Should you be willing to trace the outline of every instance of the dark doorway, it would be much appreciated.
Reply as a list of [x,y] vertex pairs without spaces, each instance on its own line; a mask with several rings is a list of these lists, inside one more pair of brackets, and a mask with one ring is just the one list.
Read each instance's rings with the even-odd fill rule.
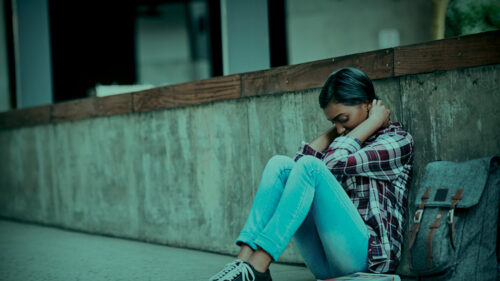
[[93,89],[97,84],[132,84],[136,81],[134,23],[135,17],[135,4],[131,1],[98,1],[94,0],[78,1],[51,0],[49,2],[53,76],[54,102],[87,97],[89,90]]

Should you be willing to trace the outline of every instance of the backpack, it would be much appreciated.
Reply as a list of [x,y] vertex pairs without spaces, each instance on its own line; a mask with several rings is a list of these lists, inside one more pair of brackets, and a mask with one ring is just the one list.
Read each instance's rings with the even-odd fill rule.
[[500,196],[500,157],[494,156],[462,162],[439,161],[431,162],[426,165],[423,178],[415,202],[416,212],[410,221],[411,227],[408,239],[409,264],[412,275],[418,276],[420,280],[452,280],[491,281],[500,280],[499,270],[498,227]]

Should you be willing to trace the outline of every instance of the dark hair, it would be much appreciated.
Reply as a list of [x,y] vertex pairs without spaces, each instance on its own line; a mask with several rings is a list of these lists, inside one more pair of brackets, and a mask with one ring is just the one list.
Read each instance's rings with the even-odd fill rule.
[[364,101],[368,101],[370,102],[374,99],[378,99],[375,93],[373,85],[370,79],[361,71],[355,68],[349,67],[338,69],[338,70],[330,74],[321,91],[319,97],[319,103],[321,108],[325,109],[330,101],[347,105],[357,105]]

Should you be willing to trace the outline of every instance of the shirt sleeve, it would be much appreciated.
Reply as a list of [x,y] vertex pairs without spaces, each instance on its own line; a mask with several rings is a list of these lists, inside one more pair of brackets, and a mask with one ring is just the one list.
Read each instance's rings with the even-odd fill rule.
[[313,148],[307,143],[303,141],[302,142],[297,152],[294,160],[295,162],[305,155],[311,155],[319,159],[323,159],[324,157],[324,153],[320,152],[317,151]]
[[393,181],[403,170],[405,165],[409,162],[413,152],[413,139],[407,132],[390,132],[381,135],[372,143],[361,148],[361,141],[354,137],[350,136],[341,136],[336,138],[324,152],[323,159],[326,165],[337,178],[341,178],[345,175],[352,176],[364,176],[381,180]]

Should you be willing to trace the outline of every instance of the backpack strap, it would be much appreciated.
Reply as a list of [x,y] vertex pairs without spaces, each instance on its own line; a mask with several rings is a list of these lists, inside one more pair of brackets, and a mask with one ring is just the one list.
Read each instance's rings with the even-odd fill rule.
[[429,268],[432,268],[433,266],[432,260],[433,258],[432,245],[433,237],[436,231],[439,226],[440,221],[443,216],[444,212],[442,209],[441,211],[439,211],[433,223],[429,227],[430,231],[428,236],[427,247],[427,263]]
[[[436,231],[440,224],[440,220],[442,219],[444,212],[442,209],[438,213],[432,225],[429,226],[430,231],[428,236],[427,247],[427,263],[429,268],[433,267],[432,259],[433,259],[432,245],[433,237]],[[450,232],[450,236],[451,244],[454,250],[455,250],[454,240],[453,236],[454,230],[454,210],[457,204],[462,198],[463,189],[458,189],[452,197],[453,200],[451,206],[450,210],[447,216],[448,223],[451,229]]]
[[408,249],[409,255],[409,261],[410,267],[412,264],[412,260],[411,249],[413,246],[418,232],[420,227],[420,223],[422,219],[424,209],[426,201],[430,198],[430,188],[427,188],[425,192],[422,196],[421,198],[421,202],[415,214],[412,227],[409,234],[409,245]]
[[448,225],[449,223],[450,229],[450,236],[451,244],[454,250],[456,249],[455,247],[453,235],[454,235],[454,227],[455,223],[454,216],[454,211],[455,207],[460,200],[463,199],[462,192],[463,194],[463,189],[458,189],[455,194],[452,198],[453,200],[451,206],[451,208],[447,215]]
[[410,235],[409,240],[409,249],[410,251],[415,241],[418,231],[420,227],[420,223],[422,219],[424,209],[426,201],[430,198],[430,188],[427,188],[424,194],[422,195],[421,200],[422,200],[415,214],[412,227],[409,234]]

